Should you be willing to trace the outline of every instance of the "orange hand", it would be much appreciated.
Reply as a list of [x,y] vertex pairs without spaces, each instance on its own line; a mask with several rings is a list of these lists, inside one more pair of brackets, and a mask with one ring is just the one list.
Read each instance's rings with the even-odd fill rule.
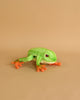
[[24,62],[14,61],[16,62],[12,62],[12,64],[14,64],[16,68],[16,69],[20,69],[18,68],[21,67]]
[[46,65],[39,65],[41,66],[36,66],[37,70],[37,72],[41,72],[39,71],[43,72],[48,69],[44,66]]

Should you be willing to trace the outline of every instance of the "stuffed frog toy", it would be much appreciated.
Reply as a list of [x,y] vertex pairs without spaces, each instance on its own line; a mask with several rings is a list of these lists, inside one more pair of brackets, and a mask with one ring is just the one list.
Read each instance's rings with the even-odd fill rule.
[[[16,61],[12,62],[12,65],[13,63],[18,70],[20,66],[21,67],[24,62],[28,62],[34,60],[32,61],[36,61],[36,69],[38,73],[40,71],[43,72],[48,69],[45,67],[45,64],[54,65],[58,65],[59,66],[62,64],[57,62],[57,58],[55,52],[54,52],[51,50],[44,48],[33,48],[29,50],[27,56],[22,58],[17,59]],[[43,65],[42,66],[42,64],[43,64]]]

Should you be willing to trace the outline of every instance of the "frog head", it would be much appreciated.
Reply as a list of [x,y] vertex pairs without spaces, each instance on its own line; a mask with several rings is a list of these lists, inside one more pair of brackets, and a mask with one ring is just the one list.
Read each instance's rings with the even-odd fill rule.
[[43,61],[46,63],[55,63],[57,59],[55,52],[54,52],[51,50],[46,50],[43,57]]

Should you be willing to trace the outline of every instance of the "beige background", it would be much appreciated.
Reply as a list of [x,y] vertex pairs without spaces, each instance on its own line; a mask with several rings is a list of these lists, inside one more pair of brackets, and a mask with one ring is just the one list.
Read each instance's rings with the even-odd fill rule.
[[[0,0],[0,100],[80,100],[80,59],[80,8],[80,1],[78,0]],[[25,63],[21,69],[17,70],[15,69],[13,65],[11,65],[11,62],[18,58],[26,56],[29,49],[34,47],[44,47],[50,49],[51,49],[56,52],[58,59],[62,64],[62,66],[60,67],[55,67],[51,66],[51,67],[47,66],[48,70],[43,73],[37,73],[35,68],[35,64],[31,62],[32,63]]]

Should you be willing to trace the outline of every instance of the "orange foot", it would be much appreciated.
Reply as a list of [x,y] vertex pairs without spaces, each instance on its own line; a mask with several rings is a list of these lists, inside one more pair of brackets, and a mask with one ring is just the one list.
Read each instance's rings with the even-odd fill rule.
[[44,66],[46,65],[39,65],[41,66],[36,66],[37,70],[37,72],[41,72],[39,71],[43,72],[48,69]]
[[16,62],[12,62],[12,64],[14,64],[16,68],[16,69],[20,69],[18,68],[21,67],[24,62],[14,61]]
[[56,62],[52,64],[48,64],[50,65],[54,65],[61,66],[61,63],[60,62]]

